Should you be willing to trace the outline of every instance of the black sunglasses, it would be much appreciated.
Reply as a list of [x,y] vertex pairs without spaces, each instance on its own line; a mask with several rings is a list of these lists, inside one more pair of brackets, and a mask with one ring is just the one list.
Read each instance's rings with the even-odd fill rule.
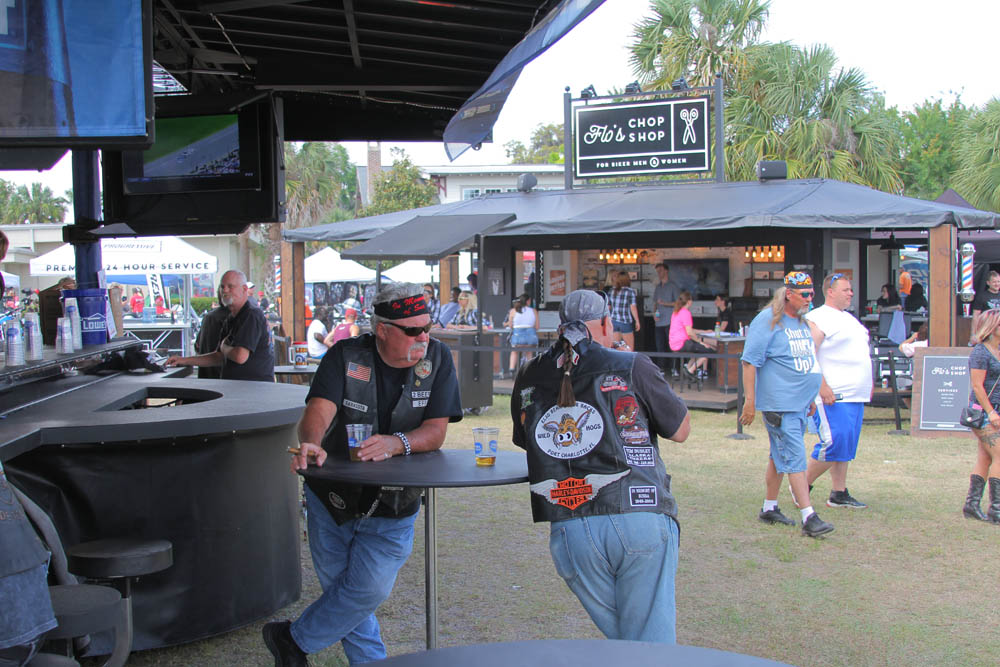
[[401,330],[408,337],[414,338],[423,333],[429,333],[434,324],[430,323],[420,327],[414,326],[403,326],[387,321],[386,324],[389,324]]

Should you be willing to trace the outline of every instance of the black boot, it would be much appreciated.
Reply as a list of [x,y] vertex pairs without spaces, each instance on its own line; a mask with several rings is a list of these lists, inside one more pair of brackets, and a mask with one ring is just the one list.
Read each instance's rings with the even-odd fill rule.
[[988,511],[988,520],[993,523],[1000,524],[1000,478],[989,477],[989,483],[990,503]]
[[970,477],[970,485],[966,501],[963,509],[963,513],[966,518],[988,521],[987,517],[981,510],[980,503],[986,483],[982,477],[973,473]]

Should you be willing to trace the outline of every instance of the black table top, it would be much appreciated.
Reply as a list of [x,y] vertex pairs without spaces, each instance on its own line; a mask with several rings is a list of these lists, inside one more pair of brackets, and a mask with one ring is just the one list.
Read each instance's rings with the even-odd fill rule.
[[322,467],[310,466],[307,470],[298,472],[303,476],[334,481],[373,485],[405,486],[431,488],[488,486],[520,483],[528,480],[526,456],[523,452],[499,451],[495,466],[476,466],[474,452],[470,450],[445,449],[406,456],[394,456],[384,461],[354,462],[331,455],[327,459]]
[[443,665],[474,665],[478,667],[536,667],[606,667],[610,665],[710,667],[766,667],[787,664],[756,657],[701,647],[614,640],[583,639],[577,640],[540,640],[450,647],[393,657],[370,664],[388,667],[439,667]]

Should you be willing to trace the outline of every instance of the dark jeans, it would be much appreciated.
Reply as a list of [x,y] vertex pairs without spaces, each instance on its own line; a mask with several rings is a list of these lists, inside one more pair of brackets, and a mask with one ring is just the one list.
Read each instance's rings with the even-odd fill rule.
[[[671,352],[668,341],[669,329],[669,325],[664,326],[658,326],[654,327],[655,335],[655,346],[657,352],[667,353]],[[662,370],[668,371],[677,367],[678,358],[658,357],[654,360]]]

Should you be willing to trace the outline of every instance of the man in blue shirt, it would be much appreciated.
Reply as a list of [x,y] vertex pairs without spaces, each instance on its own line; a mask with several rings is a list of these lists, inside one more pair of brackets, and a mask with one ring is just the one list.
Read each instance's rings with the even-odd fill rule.
[[833,525],[821,519],[811,505],[806,477],[807,463],[803,438],[806,431],[806,420],[815,410],[814,400],[818,393],[822,377],[816,360],[810,328],[803,318],[808,311],[814,292],[811,277],[806,273],[795,271],[786,275],[783,286],[776,291],[772,300],[753,320],[749,327],[742,357],[745,403],[740,419],[742,424],[749,425],[753,422],[756,410],[762,411],[770,443],[770,457],[765,477],[766,495],[759,517],[765,523],[795,525],[795,521],[785,516],[778,507],[777,500],[783,475],[787,473],[793,498],[801,512],[803,535],[817,537],[833,531]]

